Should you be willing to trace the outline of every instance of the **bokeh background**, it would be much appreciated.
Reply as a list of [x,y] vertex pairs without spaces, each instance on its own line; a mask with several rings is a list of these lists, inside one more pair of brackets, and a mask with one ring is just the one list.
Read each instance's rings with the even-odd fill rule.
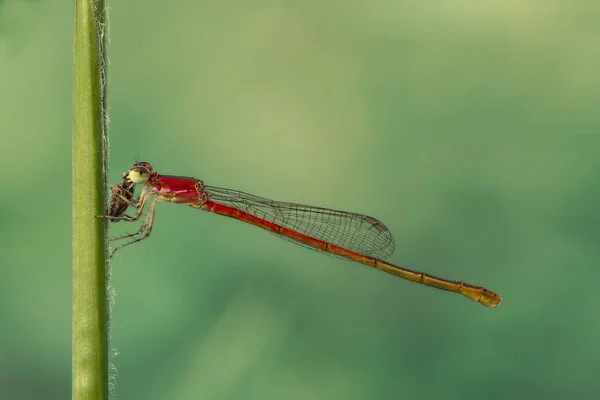
[[[117,253],[111,268],[114,292],[112,343],[117,399],[594,399],[599,395],[600,341],[600,135],[600,3],[586,0],[484,1],[354,1],[185,1],[130,0],[110,2],[110,183],[137,160],[148,160],[163,173],[196,176],[211,185],[229,187],[272,198],[360,212],[382,219],[395,235],[397,246],[392,262],[448,278],[484,285],[501,294],[506,302],[498,309],[487,309],[463,297],[415,285],[356,264],[310,251],[238,222],[182,206],[160,203],[151,239]],[[71,392],[71,168],[73,1],[0,1],[0,163],[3,173],[0,195],[0,392],[3,399],[66,399]],[[120,222],[111,234],[137,229]]]

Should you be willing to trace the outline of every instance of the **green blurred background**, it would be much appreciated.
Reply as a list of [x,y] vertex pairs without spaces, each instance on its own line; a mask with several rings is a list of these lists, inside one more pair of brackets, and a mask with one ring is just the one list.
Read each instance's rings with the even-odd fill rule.
[[[163,173],[197,176],[210,185],[229,187],[280,200],[300,202],[370,214],[384,221],[396,236],[397,250],[390,261],[437,275],[487,286],[504,296],[502,308],[488,309],[462,297],[408,283],[360,265],[309,251],[242,223],[181,206],[160,203],[151,239],[118,252],[112,264],[112,285],[116,293],[112,327],[117,399],[594,399],[600,391],[600,293],[600,180],[600,3],[591,1],[411,1],[389,0],[357,1],[172,1],[110,1],[110,183],[136,160],[148,160]],[[0,287],[0,392],[3,399],[66,399],[71,391],[71,168],[73,1],[0,1],[0,166],[4,172],[0,201],[1,272]],[[121,222],[111,234],[136,229]]]

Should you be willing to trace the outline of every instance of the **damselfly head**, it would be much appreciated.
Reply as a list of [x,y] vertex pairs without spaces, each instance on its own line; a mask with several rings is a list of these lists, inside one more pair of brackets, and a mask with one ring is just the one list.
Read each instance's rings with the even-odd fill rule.
[[136,184],[143,184],[147,182],[151,174],[152,170],[150,163],[144,162],[137,162],[127,173],[126,178],[132,182]]

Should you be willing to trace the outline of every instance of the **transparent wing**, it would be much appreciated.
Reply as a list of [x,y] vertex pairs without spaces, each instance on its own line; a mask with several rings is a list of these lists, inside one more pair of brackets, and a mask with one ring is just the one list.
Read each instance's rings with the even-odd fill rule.
[[[211,201],[227,205],[246,212],[257,217],[280,225],[301,233],[345,248],[366,255],[382,259],[389,257],[393,253],[395,246],[393,236],[386,226],[375,218],[359,214],[299,204],[275,201],[239,191],[205,185],[204,190]],[[304,244],[290,239],[296,243],[303,245]]]

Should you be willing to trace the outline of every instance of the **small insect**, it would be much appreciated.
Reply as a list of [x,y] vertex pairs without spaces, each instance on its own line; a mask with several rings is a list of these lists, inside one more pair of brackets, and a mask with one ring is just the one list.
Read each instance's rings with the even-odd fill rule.
[[137,200],[133,198],[136,184],[127,178],[127,174],[123,174],[123,181],[112,186],[111,191],[111,200],[106,210],[106,215],[102,216],[114,222],[122,220],[134,221],[133,217],[128,216],[126,212],[129,206],[137,208]]

